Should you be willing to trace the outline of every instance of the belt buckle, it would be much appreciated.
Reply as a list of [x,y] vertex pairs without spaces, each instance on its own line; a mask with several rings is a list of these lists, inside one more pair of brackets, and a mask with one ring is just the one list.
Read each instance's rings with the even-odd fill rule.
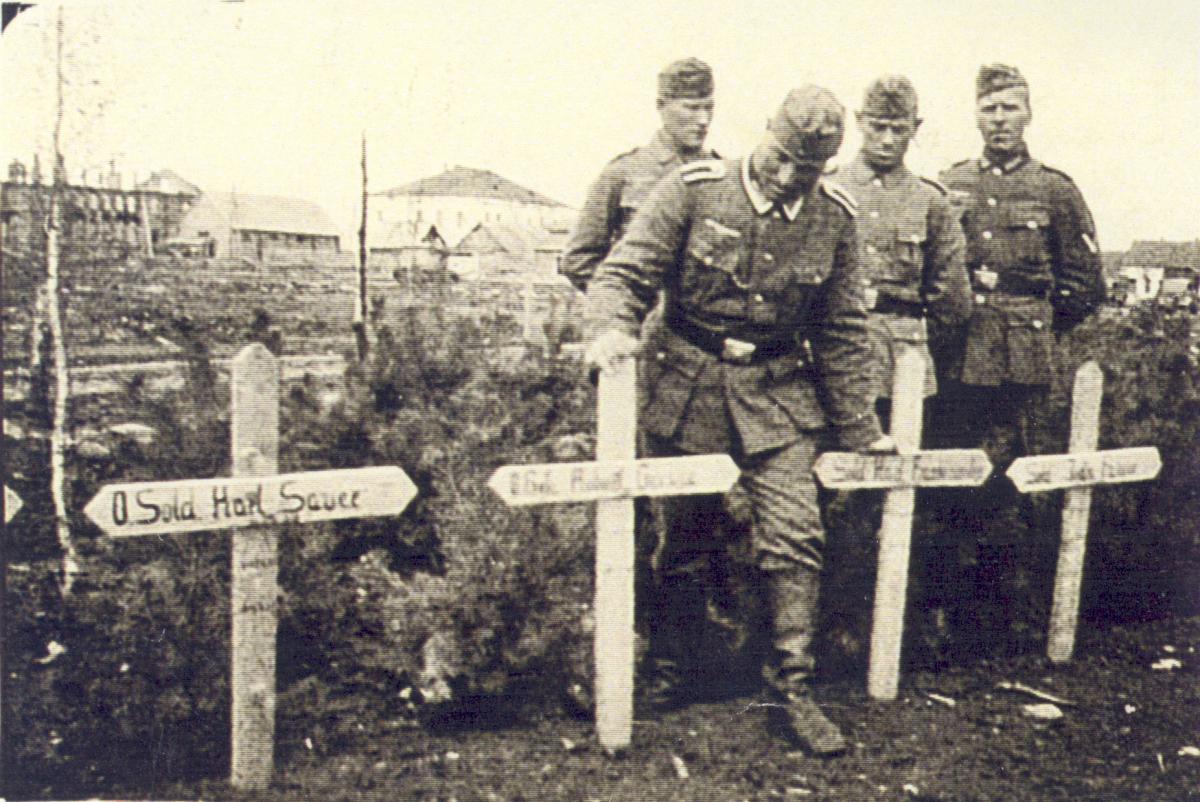
[[723,341],[723,345],[721,359],[731,363],[744,365],[749,364],[757,346],[753,343],[727,337]]

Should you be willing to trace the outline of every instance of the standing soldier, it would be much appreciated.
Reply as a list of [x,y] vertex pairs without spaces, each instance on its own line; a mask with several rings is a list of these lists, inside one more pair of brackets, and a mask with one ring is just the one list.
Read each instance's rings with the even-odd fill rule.
[[[859,255],[868,279],[869,326],[874,353],[873,394],[881,420],[888,425],[893,368],[901,347],[916,348],[926,361],[924,395],[932,396],[938,387],[928,344],[930,332],[937,338],[960,329],[971,313],[971,290],[964,266],[964,235],[947,199],[947,191],[940,183],[914,174],[903,164],[909,145],[921,125],[916,92],[909,79],[901,76],[883,76],[867,86],[857,120],[863,143],[854,160],[836,171],[836,179],[856,200],[860,209],[857,224]],[[827,522],[837,536],[831,544],[831,582],[846,591],[834,594],[831,611],[841,630],[834,640],[854,652],[861,641],[855,634],[869,629],[870,591],[883,493],[839,494],[830,501]]]
[[[1031,117],[1028,84],[1016,67],[997,64],[981,67],[976,82],[976,123],[984,141],[983,156],[956,163],[941,175],[961,213],[974,298],[973,311],[963,336],[947,346],[939,363],[943,379],[937,421],[947,445],[985,448],[997,470],[986,487],[962,500],[957,527],[960,533],[976,532],[982,542],[974,555],[974,573],[941,585],[950,588],[966,579],[955,595],[971,599],[973,620],[964,622],[968,630],[984,638],[1007,634],[1018,589],[1036,572],[1038,554],[1018,555],[1017,546],[1032,550],[1039,538],[1020,531],[1043,523],[1027,497],[1019,499],[1003,475],[1012,458],[1044,449],[1045,402],[1052,378],[1056,332],[1067,332],[1092,313],[1104,297],[1096,234],[1091,215],[1078,189],[1066,174],[1030,158],[1023,136]],[[1026,600],[1037,596],[1025,587]]]
[[623,234],[635,213],[661,178],[682,163],[715,157],[704,145],[713,114],[713,77],[709,65],[695,58],[686,58],[667,65],[659,75],[656,105],[663,125],[648,145],[620,154],[607,164],[589,190],[563,254],[561,272],[581,291],[585,290],[596,269]]
[[[645,344],[645,390],[639,420],[653,456],[728,452],[743,470],[739,482],[752,512],[751,540],[756,562],[767,578],[773,632],[771,657],[764,663],[764,678],[782,700],[769,708],[785,715],[786,733],[820,755],[844,750],[844,736],[811,699],[812,643],[824,539],[812,469],[820,436],[830,425],[843,448],[884,451],[895,447],[881,432],[862,378],[869,362],[865,285],[856,254],[853,200],[820,178],[825,162],[836,153],[843,136],[843,108],[828,91],[809,85],[790,92],[749,159],[702,161],[682,166],[660,182],[627,233],[600,268],[587,293],[588,364],[603,369],[643,349],[638,338],[644,318],[663,292],[663,324],[650,333]],[[703,616],[704,586],[727,551],[720,532],[711,526],[712,497],[695,496],[666,499],[667,540],[663,550],[661,599],[667,610],[652,648],[654,672],[681,683],[703,660],[691,623]]]
[[[656,105],[663,125],[648,144],[619,155],[607,164],[589,190],[563,254],[561,272],[581,291],[585,291],[597,268],[624,233],[634,215],[661,178],[677,167],[698,159],[714,158],[716,154],[704,147],[714,108],[714,83],[711,68],[703,61],[691,57],[671,62],[659,73]],[[661,538],[657,500],[639,498],[636,503],[639,547],[638,585],[644,599],[652,592],[651,555],[657,551]],[[575,677],[567,682],[566,709],[577,716],[591,713],[592,698],[582,677]]]
[[[889,398],[896,350],[904,342],[922,351],[927,363],[925,396],[936,393],[935,373],[927,344],[926,318],[941,331],[951,331],[963,325],[971,313],[971,292],[963,263],[965,239],[947,198],[947,190],[936,181],[914,175],[904,164],[905,154],[922,121],[918,116],[917,95],[909,79],[901,76],[885,76],[867,87],[857,121],[864,143],[853,161],[836,172],[837,181],[856,199],[860,209],[857,225],[860,259],[867,273],[871,331],[878,367],[875,392],[880,399]],[[886,399],[879,405],[885,418],[888,406]]]

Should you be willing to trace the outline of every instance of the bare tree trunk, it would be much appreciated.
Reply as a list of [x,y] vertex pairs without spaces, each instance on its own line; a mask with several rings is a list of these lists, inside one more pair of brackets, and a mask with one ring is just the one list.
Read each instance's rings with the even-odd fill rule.
[[367,234],[368,199],[367,158],[367,146],[364,130],[361,142],[361,172],[362,182],[361,205],[361,218],[359,231],[358,298],[355,311],[354,327],[360,363],[366,360],[369,346],[368,329],[369,322],[367,268],[368,255],[366,238]]
[[63,10],[59,6],[56,33],[56,85],[57,103],[53,145],[55,162],[47,223],[47,271],[46,290],[47,310],[52,342],[55,379],[54,405],[50,444],[51,490],[55,513],[56,534],[63,552],[61,589],[64,596],[69,594],[79,570],[77,556],[73,546],[67,513],[65,459],[69,386],[68,362],[60,297],[60,257],[59,238],[61,218],[60,197],[64,179],[63,172],[59,167],[62,163],[60,139],[63,110],[63,72],[62,57],[63,35]]

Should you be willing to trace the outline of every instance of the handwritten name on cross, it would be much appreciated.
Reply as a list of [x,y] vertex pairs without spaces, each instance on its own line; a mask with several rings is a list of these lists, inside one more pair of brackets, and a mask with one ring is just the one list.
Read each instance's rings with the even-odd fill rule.
[[1161,460],[1157,447],[1141,447],[1097,451],[1103,375],[1096,361],[1088,361],[1077,370],[1073,389],[1070,439],[1067,454],[1016,458],[1006,473],[1022,493],[1066,489],[1062,519],[1062,530],[1049,629],[1047,650],[1049,658],[1056,663],[1066,662],[1073,654],[1093,485],[1153,480],[1161,471]]
[[925,362],[920,352],[902,344],[893,375],[891,434],[897,445],[898,454],[867,454],[832,452],[820,455],[813,468],[822,485],[835,489],[887,488],[879,537],[878,568],[874,602],[868,677],[868,694],[875,699],[894,699],[897,694],[916,487],[979,486],[993,470],[985,451],[973,449],[919,450],[922,424],[922,408]]
[[595,501],[597,530],[594,647],[596,718],[599,741],[610,754],[628,747],[632,731],[634,654],[634,497],[717,493],[729,490],[737,480],[740,470],[727,454],[647,459],[636,459],[636,400],[634,360],[626,359],[609,372],[600,372],[598,392],[596,462],[502,466],[489,479],[489,487],[509,505],[521,505]]
[[270,783],[273,762],[278,564],[276,524],[399,514],[416,495],[416,487],[400,468],[392,466],[286,474],[278,474],[279,388],[279,361],[260,343],[245,347],[232,362],[232,405],[231,414],[233,477],[225,478],[106,485],[84,508],[84,513],[109,536],[121,537],[237,528],[232,542],[232,730],[231,783],[239,788],[262,789]]

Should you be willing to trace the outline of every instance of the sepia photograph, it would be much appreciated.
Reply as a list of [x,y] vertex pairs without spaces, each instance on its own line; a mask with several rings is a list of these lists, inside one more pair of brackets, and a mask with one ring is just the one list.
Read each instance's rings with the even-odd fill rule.
[[1200,186],[1200,7],[1184,0],[775,3],[347,0],[0,3],[0,255],[3,524],[0,536],[0,799],[495,802],[840,802],[1200,802]]

